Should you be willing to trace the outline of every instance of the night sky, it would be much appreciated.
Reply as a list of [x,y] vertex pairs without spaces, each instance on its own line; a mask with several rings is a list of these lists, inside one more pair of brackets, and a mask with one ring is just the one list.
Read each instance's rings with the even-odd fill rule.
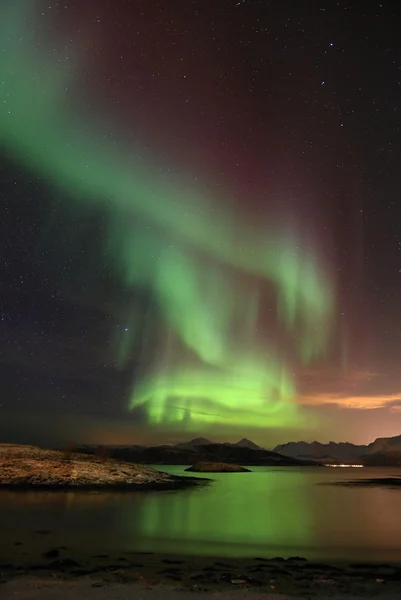
[[[332,2],[235,0],[117,0],[20,1],[12,11],[8,0],[0,0],[0,46],[6,39],[0,63],[0,207],[1,270],[0,319],[0,440],[62,445],[71,442],[126,443],[172,442],[202,435],[221,441],[249,437],[267,447],[292,440],[369,442],[376,437],[401,434],[401,208],[400,185],[401,143],[401,6],[395,1]],[[171,416],[157,419],[142,399],[161,393],[154,382],[162,367],[174,379],[165,384],[175,399],[163,398]],[[266,402],[286,405],[280,418],[261,409],[263,416],[246,419],[263,387]],[[291,313],[279,290],[294,298],[296,317],[289,325],[277,306]],[[224,370],[235,393],[235,406],[230,406],[230,388],[212,383]],[[298,258],[281,260],[281,250],[271,251],[271,240],[276,240]],[[181,408],[184,387],[186,418],[176,416]]]

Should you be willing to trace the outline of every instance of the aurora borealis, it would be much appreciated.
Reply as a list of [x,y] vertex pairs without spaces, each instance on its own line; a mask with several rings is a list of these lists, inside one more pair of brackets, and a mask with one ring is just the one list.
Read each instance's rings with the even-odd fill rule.
[[[13,192],[26,208],[10,208],[11,230],[6,261],[19,282],[16,294],[42,307],[26,309],[26,301],[15,301],[13,284],[9,284],[9,302],[20,318],[3,317],[7,330],[4,365],[13,365],[26,383],[37,369],[46,374],[46,391],[38,392],[40,411],[88,421],[108,415],[100,436],[107,440],[127,438],[131,427],[134,435],[169,435],[176,439],[188,434],[221,432],[228,437],[245,428],[244,435],[264,431],[282,436],[293,430],[313,437],[321,427],[327,436],[340,422],[318,407],[371,411],[386,406],[396,415],[399,385],[391,374],[392,389],[369,390],[370,380],[383,381],[385,370],[361,349],[370,351],[360,305],[366,230],[360,197],[372,195],[373,183],[365,192],[362,173],[349,173],[348,158],[363,166],[351,128],[357,126],[326,97],[316,115],[306,100],[294,113],[280,101],[283,90],[290,103],[298,93],[288,79],[309,71],[301,59],[284,58],[285,77],[264,65],[254,71],[251,93],[244,74],[252,72],[241,46],[216,61],[206,42],[209,34],[220,50],[226,36],[233,48],[236,40],[214,13],[193,5],[181,14],[173,1],[169,9],[122,2],[117,11],[107,2],[48,2],[21,0],[12,7],[1,5],[1,85],[0,140],[7,163],[3,193],[11,204]],[[271,24],[262,7],[227,2],[227,25],[241,29],[240,10],[254,29],[250,38],[261,64],[271,55],[272,65],[279,51],[270,41],[265,50],[255,36],[288,21],[278,10]],[[316,77],[311,99],[337,83],[328,63]],[[26,392],[21,395],[10,385],[10,397],[0,409],[13,412],[17,401],[30,404]],[[323,63],[335,42],[315,41]],[[31,264],[30,277],[17,275],[22,262]],[[265,105],[263,100],[267,84],[275,98]],[[307,131],[310,139],[302,150],[297,139]],[[37,352],[53,356],[39,366]],[[332,390],[324,389],[324,381],[337,381]],[[214,23],[207,34],[204,21]]]

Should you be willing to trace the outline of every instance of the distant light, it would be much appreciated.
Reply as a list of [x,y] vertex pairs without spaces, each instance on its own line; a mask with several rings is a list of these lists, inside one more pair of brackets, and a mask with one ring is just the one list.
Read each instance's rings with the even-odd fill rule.
[[364,467],[364,465],[358,464],[349,464],[351,465],[345,464],[325,464],[324,466],[328,467],[339,468],[360,468]]
[[124,331],[127,332],[128,332],[128,328],[125,328]]

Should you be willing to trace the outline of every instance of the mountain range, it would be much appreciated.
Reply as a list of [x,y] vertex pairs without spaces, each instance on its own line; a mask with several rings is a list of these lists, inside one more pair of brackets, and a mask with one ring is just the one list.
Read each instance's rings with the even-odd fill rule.
[[378,438],[373,442],[367,445],[357,445],[346,442],[331,442],[324,444],[317,442],[308,443],[303,441],[286,443],[275,447],[274,451],[282,455],[303,460],[313,460],[319,463],[332,464],[338,464],[342,463],[347,464],[357,463],[367,466],[392,466],[401,465],[401,435],[388,438]]
[[346,442],[330,442],[326,444],[315,442],[309,443],[304,441],[292,442],[276,446],[273,450],[267,450],[245,438],[235,443],[216,443],[202,437],[172,445],[163,445],[147,447],[138,445],[118,446],[83,445],[75,447],[75,451],[87,454],[92,454],[140,464],[160,464],[191,465],[198,462],[218,462],[231,463],[247,466],[318,466],[324,464],[362,464],[366,466],[401,466],[401,435],[389,438],[379,438],[367,445],[357,445]]
[[[250,440],[246,438],[242,438],[242,439],[235,443],[224,442],[222,445],[230,447],[245,448],[256,450],[263,450],[262,448]],[[205,438],[196,438],[188,442],[180,443],[176,445],[176,447],[187,448],[191,447],[213,445],[215,443]]]
[[161,464],[192,465],[199,462],[220,462],[237,464],[245,466],[307,466],[316,465],[315,460],[299,459],[295,457],[282,455],[270,450],[265,450],[253,442],[244,438],[236,443],[216,443],[204,438],[197,438],[188,442],[174,445],[162,445],[150,447],[138,446],[104,446],[84,445],[75,447],[74,451],[87,454],[93,454],[139,464]]

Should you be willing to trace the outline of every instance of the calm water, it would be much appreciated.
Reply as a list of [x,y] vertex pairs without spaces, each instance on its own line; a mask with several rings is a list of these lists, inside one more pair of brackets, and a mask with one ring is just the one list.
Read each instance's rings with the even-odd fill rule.
[[[0,492],[0,530],[1,545],[11,548],[16,540],[24,545],[64,545],[70,548],[99,552],[134,551],[199,554],[214,556],[302,556],[314,560],[346,560],[401,561],[401,489],[344,487],[319,484],[335,481],[370,477],[401,476],[401,469],[338,469],[253,467],[253,473],[213,474],[214,482],[203,488],[172,492],[144,493],[22,493]],[[184,474],[185,466],[160,467],[156,468],[176,474]],[[51,530],[48,535],[32,534],[36,530]]]

